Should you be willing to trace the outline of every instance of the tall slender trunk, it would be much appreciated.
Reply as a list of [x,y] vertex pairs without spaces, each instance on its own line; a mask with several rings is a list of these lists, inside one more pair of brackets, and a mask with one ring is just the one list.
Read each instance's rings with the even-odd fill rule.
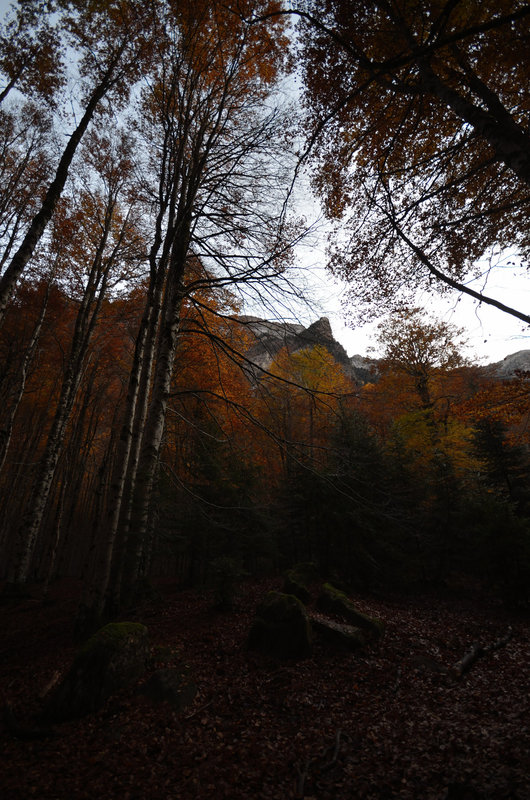
[[[117,536],[117,553],[125,553],[130,529],[137,474],[142,442],[149,406],[150,391],[155,357],[155,353],[161,313],[160,298],[158,298],[157,308],[148,332],[145,354],[139,390],[139,397],[132,429],[131,444],[123,493],[123,501],[120,508]],[[115,560],[114,565],[112,583],[112,599],[115,606],[119,606],[125,560],[123,557]]]
[[58,463],[62,450],[67,427],[80,383],[82,378],[89,346],[101,308],[106,289],[108,276],[112,261],[110,257],[103,266],[103,256],[111,226],[115,200],[111,198],[107,210],[104,229],[93,260],[87,285],[77,316],[70,353],[53,422],[48,437],[44,454],[34,487],[28,511],[23,520],[18,532],[15,557],[12,564],[9,581],[14,584],[21,585],[27,582],[32,558]]
[[65,378],[59,402],[48,438],[44,455],[30,501],[28,514],[24,516],[18,535],[16,556],[13,560],[10,583],[22,585],[27,582],[33,553],[49,496],[56,468],[61,454],[65,431],[70,415],[79,383],[79,379],[70,367]]
[[[53,525],[53,534],[50,544],[47,568],[42,591],[42,596],[46,599],[48,592],[50,583],[53,576],[56,559],[62,532],[65,499],[68,482],[65,473],[60,489],[58,502]],[[65,472],[66,474],[68,466],[68,461],[67,459]]]
[[[110,491],[106,517],[102,522],[105,537],[97,549],[91,573],[80,607],[78,619],[79,630],[92,627],[102,616],[109,599],[109,589],[114,565],[114,578],[119,584],[122,572],[121,565],[116,569],[116,560],[123,558],[128,532],[127,521],[131,498],[134,494],[138,460],[148,406],[156,340],[158,335],[162,308],[162,298],[167,285],[167,267],[176,230],[175,217],[179,183],[178,173],[170,179],[171,188],[165,196],[161,188],[161,201],[155,225],[155,234],[149,257],[151,276],[148,297],[136,341],[134,357],[130,375],[124,417]],[[162,231],[167,213],[170,223],[164,235]],[[119,594],[114,589],[112,597],[119,604]],[[166,176],[164,170],[161,177],[161,183],[165,182]]]
[[163,312],[162,325],[159,338],[151,397],[140,453],[136,477],[135,489],[132,500],[130,528],[127,544],[120,597],[120,604],[125,604],[132,599],[142,553],[147,537],[152,491],[157,468],[165,425],[167,404],[169,398],[180,323],[181,308],[184,295],[182,282],[185,265],[185,254],[187,247],[180,249],[180,255],[174,254],[172,267],[168,279]]
[[107,446],[95,480],[95,488],[93,492],[93,512],[91,533],[87,556],[81,576],[85,587],[93,587],[94,581],[96,554],[100,547],[101,521],[104,515],[104,511],[107,506],[111,487],[110,485],[116,458],[118,434],[117,414],[115,410],[113,422],[111,426],[111,433],[109,442]]
[[134,442],[135,426],[139,407],[146,403],[149,391],[149,384],[145,377],[151,370],[152,350],[149,346],[150,341],[155,338],[158,325],[163,284],[160,272],[152,284],[136,340],[133,363],[130,374],[123,422],[118,445],[104,524],[99,523],[104,531],[104,540],[96,546],[90,580],[86,584],[86,589],[82,600],[78,623],[82,629],[84,624],[90,626],[92,618],[97,620],[102,614],[106,604],[118,531]]
[[[65,450],[61,472],[61,486],[53,528],[51,541],[48,549],[47,562],[44,567],[44,586],[43,593],[46,594],[49,583],[54,577],[57,558],[58,553],[63,542],[63,534],[69,531],[75,509],[81,499],[83,486],[83,479],[86,474],[84,467],[92,433],[97,421],[97,416],[93,412],[88,421],[88,430],[84,430],[97,371],[94,366],[83,391],[83,401]],[[65,513],[67,494],[70,499],[69,514]]]
[[16,414],[24,393],[28,372],[35,354],[47,309],[51,287],[51,281],[47,287],[43,304],[26,349],[19,371],[17,388],[5,420],[0,431],[0,472],[1,472],[5,462],[12,434]]
[[94,89],[86,106],[85,111],[79,123],[71,135],[61,157],[53,180],[46,192],[40,208],[34,217],[22,242],[0,279],[0,325],[4,317],[8,303],[17,281],[28,263],[54,212],[65,185],[71,164],[78,146],[90,123],[99,104],[114,84],[116,72],[126,45],[125,39],[122,45],[108,67],[99,83]]

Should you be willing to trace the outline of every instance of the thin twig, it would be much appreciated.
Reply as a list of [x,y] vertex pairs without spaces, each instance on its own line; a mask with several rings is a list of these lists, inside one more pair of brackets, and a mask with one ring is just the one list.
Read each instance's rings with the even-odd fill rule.
[[196,709],[190,714],[185,716],[185,719],[190,719],[192,718],[210,706],[213,702],[213,700],[210,700],[205,704]]

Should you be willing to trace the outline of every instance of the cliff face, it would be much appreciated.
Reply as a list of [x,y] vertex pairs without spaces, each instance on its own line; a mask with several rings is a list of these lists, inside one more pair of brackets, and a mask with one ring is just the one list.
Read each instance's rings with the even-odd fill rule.
[[253,342],[246,356],[258,367],[267,370],[281,349],[285,347],[290,354],[319,345],[325,347],[350,378],[360,385],[373,379],[370,369],[375,362],[360,356],[349,358],[343,346],[334,338],[328,317],[322,317],[305,329],[303,325],[268,321],[250,316],[244,316],[239,320],[252,335]]
[[[258,368],[267,370],[279,352],[285,346],[290,354],[317,345],[324,346],[341,366],[346,374],[360,386],[364,385],[377,379],[377,359],[371,359],[360,355],[348,356],[343,346],[334,338],[328,317],[323,317],[306,328],[299,324],[270,321],[251,316],[243,316],[238,319],[251,333],[252,343],[247,356]],[[482,368],[486,374],[504,381],[514,377],[517,372],[530,372],[530,350],[522,350],[505,357],[502,361],[494,363]]]
[[492,376],[502,379],[507,379],[515,377],[516,373],[521,372],[530,372],[530,350],[522,350],[507,356],[501,361],[490,365],[485,368]]

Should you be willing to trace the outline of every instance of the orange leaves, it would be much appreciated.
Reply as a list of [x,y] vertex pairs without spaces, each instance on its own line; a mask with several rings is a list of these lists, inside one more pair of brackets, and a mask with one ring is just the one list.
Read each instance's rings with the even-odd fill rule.
[[[458,2],[355,3],[350,0],[329,0],[323,15],[303,28],[307,120],[304,132],[313,147],[314,183],[327,214],[337,221],[337,236],[332,263],[334,271],[351,283],[352,305],[359,317],[394,307],[419,288],[430,291],[456,280],[467,290],[466,276],[476,269],[476,263],[505,250],[527,252],[529,244],[525,211],[530,180],[528,131],[525,124],[530,106],[528,62],[517,55],[529,49],[528,11],[507,0],[498,3]],[[436,269],[427,270],[402,233],[430,258]]]
[[427,319],[416,309],[396,315],[379,326],[379,343],[384,349],[384,356],[380,364],[382,373],[378,382],[363,391],[361,405],[390,448],[397,448],[406,453],[409,463],[420,474],[441,466],[461,478],[480,467],[473,454],[472,439],[472,420],[457,412],[469,393],[474,372],[463,368],[464,360],[461,354],[461,331],[447,324]]
[[494,380],[483,380],[479,390],[464,402],[459,409],[461,414],[478,423],[489,420],[500,423],[506,432],[507,441],[513,445],[530,444],[530,383],[527,375],[521,375],[516,378],[508,381]]
[[169,24],[171,24],[171,13],[178,27],[178,34],[181,38],[182,51],[188,64],[196,76],[201,76],[206,91],[220,91],[237,72],[240,82],[249,90],[252,83],[270,84],[275,81],[285,59],[288,41],[282,33],[285,24],[281,16],[250,24],[248,20],[256,20],[275,8],[275,4],[249,0],[234,7],[228,7],[222,3],[203,0],[197,2],[170,4]]

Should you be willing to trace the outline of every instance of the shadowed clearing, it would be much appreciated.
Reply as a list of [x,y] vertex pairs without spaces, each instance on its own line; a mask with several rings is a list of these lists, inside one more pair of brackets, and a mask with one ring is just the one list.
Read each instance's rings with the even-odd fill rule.
[[[80,720],[55,726],[50,738],[19,740],[2,727],[2,781],[4,798],[161,798],[316,798],[330,800],[357,798],[511,798],[530,799],[530,719],[528,713],[528,682],[530,670],[530,621],[497,608],[433,596],[416,598],[352,596],[360,611],[383,620],[387,628],[384,637],[351,654],[316,641],[312,657],[298,662],[276,662],[246,651],[244,645],[256,606],[268,590],[280,588],[280,581],[251,581],[242,587],[231,613],[214,612],[210,595],[161,587],[162,597],[128,615],[149,628],[153,662],[143,681],[109,700],[101,710]],[[71,636],[76,607],[74,587],[65,583],[57,585],[47,606],[28,599],[1,606],[2,642],[0,681],[21,725],[32,727],[43,702],[39,697],[57,672],[67,670],[75,651]],[[190,706],[178,713],[165,703],[156,705],[137,692],[155,668],[186,664],[199,691]],[[511,624],[514,634],[504,646],[481,657],[459,681],[443,671],[459,662],[475,641],[487,645],[504,635]]]

